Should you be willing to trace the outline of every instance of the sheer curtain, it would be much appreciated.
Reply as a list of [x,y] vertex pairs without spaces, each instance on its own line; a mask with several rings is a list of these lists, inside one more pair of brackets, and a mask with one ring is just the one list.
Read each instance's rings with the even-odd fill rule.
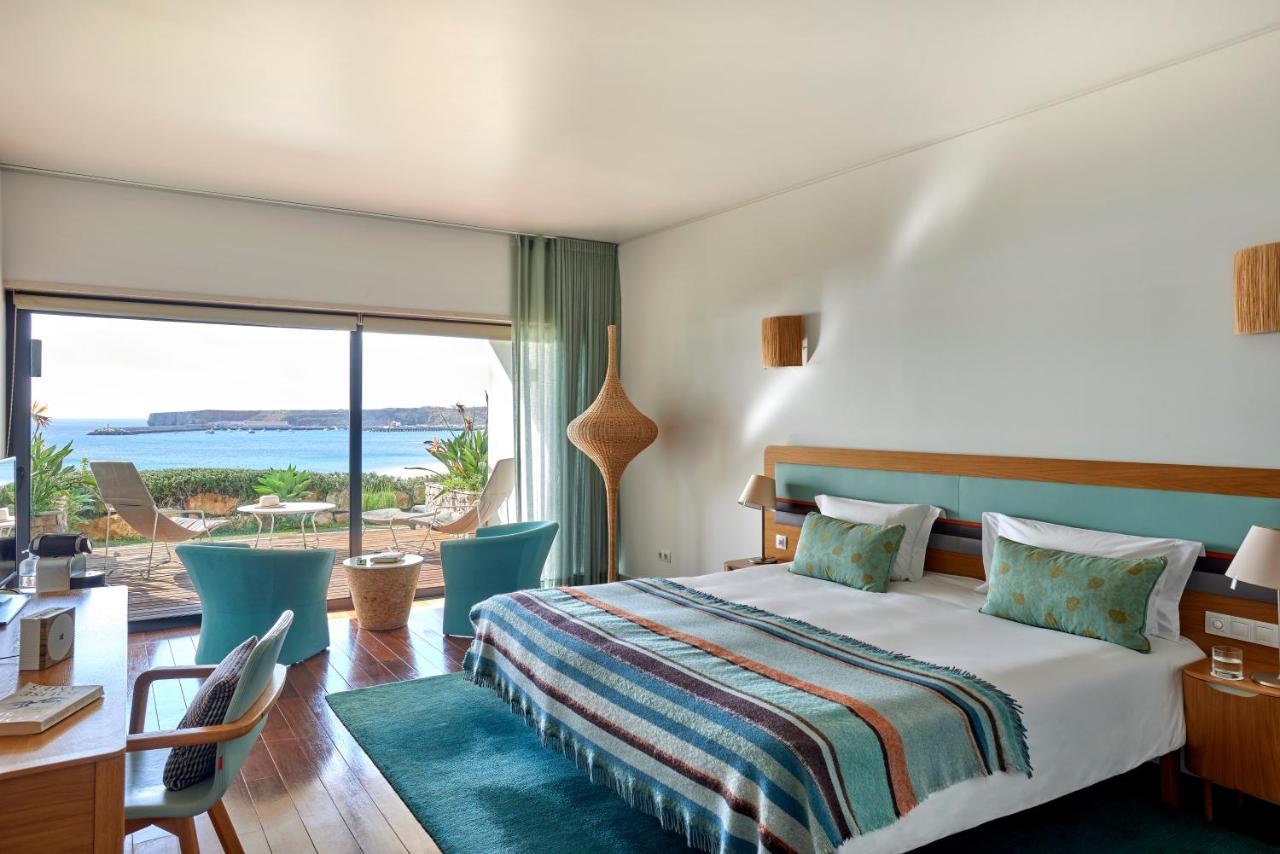
[[516,454],[518,464],[517,493],[521,519],[555,520],[562,525],[543,572],[543,585],[598,583],[607,579],[607,523],[604,484],[596,466],[566,439],[566,425],[592,403],[604,380],[607,363],[607,326],[620,320],[620,289],[616,245],[575,239],[522,236],[515,238],[512,340]]

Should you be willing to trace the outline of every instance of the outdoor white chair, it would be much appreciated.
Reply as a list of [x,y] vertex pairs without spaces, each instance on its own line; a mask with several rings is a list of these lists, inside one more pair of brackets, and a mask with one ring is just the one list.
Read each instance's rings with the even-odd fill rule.
[[172,511],[175,515],[169,515],[158,507],[133,463],[116,461],[90,461],[90,466],[107,511],[105,553],[110,554],[111,517],[117,515],[142,535],[150,537],[150,548],[145,569],[145,577],[149,579],[157,543],[164,544],[168,562],[173,560],[169,545],[209,536],[211,532],[229,523],[228,519],[218,517],[210,518],[202,511]]
[[478,528],[485,527],[497,520],[502,509],[514,490],[515,482],[514,459],[500,460],[494,465],[486,485],[473,504],[464,507],[414,508],[413,513],[421,509],[422,513],[408,520],[411,527],[424,529],[426,534],[419,548],[419,555],[431,550],[438,550],[438,537],[442,535],[455,537],[473,534]]

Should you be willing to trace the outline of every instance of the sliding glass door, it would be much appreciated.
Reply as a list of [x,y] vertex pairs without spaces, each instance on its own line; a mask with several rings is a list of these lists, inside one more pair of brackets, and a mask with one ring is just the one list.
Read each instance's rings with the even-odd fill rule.
[[[349,505],[348,413],[349,333],[341,331],[36,313],[30,315],[31,338],[38,343],[38,375],[31,377],[30,460],[30,534],[74,531],[86,534],[94,544],[93,564],[109,571],[109,581],[129,585],[131,619],[163,619],[198,612],[199,602],[190,578],[172,550],[180,541],[241,541],[262,549],[336,546],[345,556]],[[151,501],[165,518],[156,520],[146,501]]]
[[496,461],[512,456],[511,383],[509,373],[510,342],[426,334],[363,332],[362,512],[364,551],[395,550],[419,553],[425,558],[419,589],[424,593],[443,591],[443,582],[439,556],[439,541],[467,532],[467,512],[476,505]]
[[16,308],[9,315],[11,377],[10,449],[20,464],[17,514],[31,534],[80,531],[94,542],[90,566],[108,571],[108,583],[129,585],[131,621],[182,619],[199,612],[199,598],[173,548],[182,541],[238,542],[254,548],[333,548],[336,559],[328,597],[341,605],[351,596],[340,561],[351,554],[396,548],[424,553],[421,594],[440,592],[438,541],[449,534],[429,524],[475,503],[494,460],[512,455],[508,342],[440,334],[445,324],[402,324],[396,333],[363,331],[354,318],[347,329],[306,316],[306,323],[291,328],[289,312],[277,312],[268,323],[198,322],[128,316],[127,305],[118,312],[93,314]]

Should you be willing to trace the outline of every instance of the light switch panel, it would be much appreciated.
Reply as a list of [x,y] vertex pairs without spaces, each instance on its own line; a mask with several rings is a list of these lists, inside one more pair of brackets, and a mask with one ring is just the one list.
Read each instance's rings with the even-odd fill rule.
[[1280,647],[1280,628],[1274,623],[1246,619],[1220,613],[1206,611],[1204,629],[1207,634],[1273,647]]

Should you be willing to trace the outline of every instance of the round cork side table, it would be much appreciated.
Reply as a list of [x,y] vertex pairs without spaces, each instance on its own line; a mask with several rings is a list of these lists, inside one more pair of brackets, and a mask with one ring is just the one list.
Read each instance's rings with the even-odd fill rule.
[[353,557],[343,560],[358,621],[364,629],[379,631],[401,628],[407,624],[414,597],[423,557],[415,554],[405,554],[400,561],[393,563],[373,563],[365,557]]

